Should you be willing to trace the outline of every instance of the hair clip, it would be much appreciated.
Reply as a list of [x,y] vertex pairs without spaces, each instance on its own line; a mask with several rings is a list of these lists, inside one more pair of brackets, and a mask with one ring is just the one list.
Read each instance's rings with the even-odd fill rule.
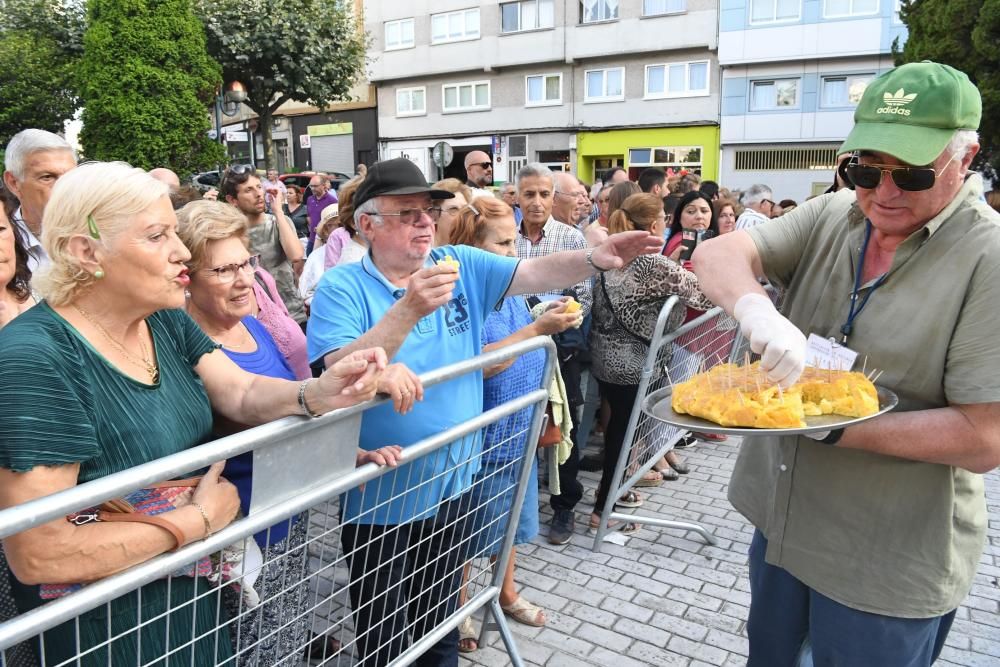
[[468,204],[469,209],[477,216],[481,216],[482,215],[479,210],[475,208],[472,204]]
[[88,215],[87,220],[89,233],[92,238],[96,240],[100,240],[101,238],[100,232],[92,215]]

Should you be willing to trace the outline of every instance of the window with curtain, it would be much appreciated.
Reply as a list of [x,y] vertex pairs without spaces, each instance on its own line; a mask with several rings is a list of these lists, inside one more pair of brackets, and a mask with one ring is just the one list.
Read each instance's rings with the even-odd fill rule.
[[562,74],[550,74],[526,76],[526,106],[536,106],[557,105],[561,104],[561,92]]
[[479,7],[452,12],[431,15],[431,43],[436,44],[475,39],[480,38],[480,14]]
[[752,24],[791,21],[800,18],[800,0],[750,0],[750,19]]
[[709,95],[709,84],[708,77],[709,65],[708,61],[687,62],[650,65],[646,67],[646,79],[645,96],[650,98],[661,97],[673,97]]
[[522,0],[518,2],[501,3],[501,32],[507,33],[549,28],[554,27],[554,13],[553,0]]
[[414,46],[414,18],[407,18],[384,23],[385,33],[386,50],[391,50],[407,48]]
[[588,23],[619,19],[619,0],[581,0],[580,5],[580,23]]
[[686,11],[686,0],[643,0],[643,16],[654,16],[675,13],[681,13]]

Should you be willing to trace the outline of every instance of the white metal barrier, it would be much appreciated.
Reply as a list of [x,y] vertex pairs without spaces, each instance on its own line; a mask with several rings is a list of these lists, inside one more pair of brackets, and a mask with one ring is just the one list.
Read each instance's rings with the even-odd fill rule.
[[641,411],[642,402],[648,395],[672,382],[676,383],[687,379],[696,373],[723,362],[741,360],[747,347],[739,331],[738,323],[720,308],[713,309],[673,331],[665,331],[673,308],[684,309],[683,304],[675,297],[670,297],[663,306],[657,320],[625,436],[606,502],[601,510],[601,519],[592,549],[599,551],[608,532],[608,521],[626,521],[697,533],[709,544],[715,544],[715,539],[709,531],[697,523],[671,520],[638,513],[615,512],[615,503],[658,461],[688,432],[655,419]]
[[[402,463],[392,477],[390,469],[370,464],[354,469],[354,455],[362,414],[385,399],[338,411],[315,420],[288,417],[0,512],[0,538],[13,535],[165,479],[174,479],[245,452],[254,452],[253,500],[249,514],[209,537],[27,611],[0,625],[0,664],[21,667],[12,651],[29,643],[42,667],[62,665],[298,665],[404,665],[418,660],[455,631],[461,621],[482,610],[500,633],[513,665],[522,663],[498,601],[542,421],[555,355],[551,338],[539,337],[425,374],[421,382],[431,387],[535,350],[545,350],[547,361],[541,385],[528,393],[404,449]],[[424,495],[430,509],[404,524],[372,525],[364,513],[343,522],[344,493],[377,494],[392,482],[388,503]],[[471,487],[442,495],[437,489],[442,478],[475,469],[482,458],[513,441],[525,442],[523,454],[490,467],[490,473],[477,475]],[[233,575],[225,581],[177,574],[206,556],[235,563]],[[254,533],[269,535],[282,525],[289,534],[277,544],[266,538],[261,561],[252,561]],[[498,422],[506,425],[501,437],[484,447],[482,429]],[[500,518],[484,519],[492,502],[511,503]],[[467,602],[459,604],[462,570],[470,563]],[[242,561],[234,558],[246,546]]]

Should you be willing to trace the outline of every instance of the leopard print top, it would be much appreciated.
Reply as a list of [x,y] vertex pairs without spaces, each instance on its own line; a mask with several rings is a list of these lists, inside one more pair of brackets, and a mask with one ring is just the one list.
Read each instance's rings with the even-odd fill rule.
[[[593,314],[590,342],[592,358],[592,373],[602,381],[623,385],[634,385],[639,383],[645,358],[648,352],[648,342],[639,340],[632,332],[647,339],[651,338],[660,311],[668,297],[677,295],[684,305],[699,310],[708,310],[715,306],[700,291],[696,276],[663,255],[644,255],[637,258],[624,269],[609,271],[604,274],[609,304],[600,285],[600,277],[595,278]],[[685,308],[674,308],[668,320],[666,330],[671,331],[682,325],[685,315]],[[616,315],[626,327],[619,325]]]

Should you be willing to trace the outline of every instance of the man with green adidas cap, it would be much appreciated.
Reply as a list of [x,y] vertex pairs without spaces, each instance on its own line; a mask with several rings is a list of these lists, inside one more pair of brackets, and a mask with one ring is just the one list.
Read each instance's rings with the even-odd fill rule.
[[[815,343],[849,348],[859,355],[856,367],[881,370],[878,383],[899,395],[898,408],[873,420],[825,433],[746,439],[735,467],[729,491],[730,502],[757,527],[750,548],[749,666],[795,665],[799,656],[810,653],[815,665],[930,665],[939,655],[958,606],[970,591],[985,539],[987,519],[982,473],[1000,465],[1000,356],[995,352],[1000,298],[1000,216],[982,201],[982,179],[969,168],[978,148],[981,96],[965,74],[942,64],[923,62],[902,65],[870,83],[855,112],[855,125],[839,152],[852,154],[846,172],[854,187],[815,198],[773,222],[701,243],[693,259],[703,292],[735,316],[770,378],[784,387],[793,384],[802,372],[810,333]],[[786,292],[779,314],[754,277],[763,275]]]

